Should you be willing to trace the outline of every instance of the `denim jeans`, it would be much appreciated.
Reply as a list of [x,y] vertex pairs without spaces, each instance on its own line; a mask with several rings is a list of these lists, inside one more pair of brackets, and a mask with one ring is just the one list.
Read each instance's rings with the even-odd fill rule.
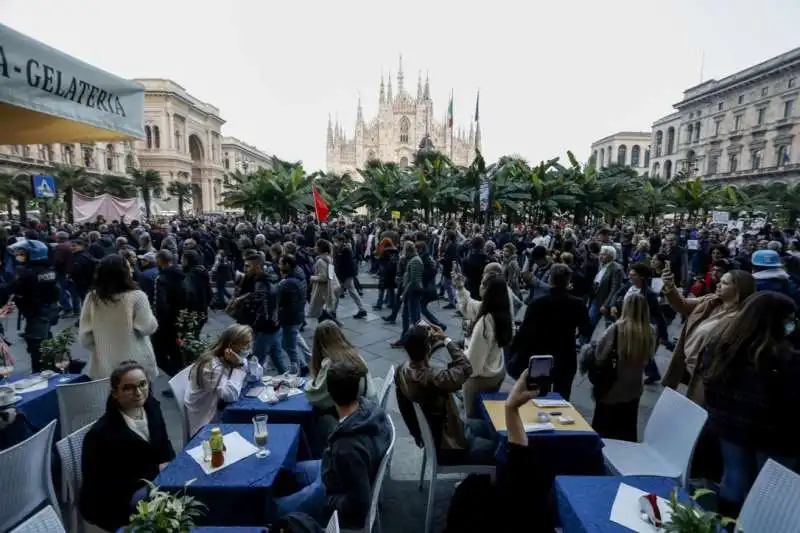
[[444,329],[447,327],[428,309],[428,303],[425,303],[420,300],[420,314],[426,318],[428,322],[441,328]]
[[321,476],[321,460],[299,462],[295,467],[295,479],[303,488],[291,495],[275,498],[275,504],[277,508],[277,516],[281,517],[289,513],[300,512],[308,514],[319,523],[324,523],[328,520],[325,515],[326,499],[325,488]]
[[454,288],[452,284],[452,279],[447,277],[442,276],[441,280],[441,284],[447,296],[448,302],[453,305],[456,305],[456,293]]
[[267,333],[259,332],[255,333],[253,345],[253,352],[261,365],[263,365],[268,355],[273,364],[276,368],[279,374],[284,374],[287,370],[283,359],[281,342],[282,338],[282,333],[279,329],[276,333]]
[[412,325],[419,321],[421,312],[420,295],[409,291],[405,294],[402,311],[402,332],[401,339],[405,339],[409,332]]
[[352,277],[340,281],[341,286],[338,293],[334,296],[336,297],[335,311],[338,307],[340,296],[347,292],[356,304],[360,312],[361,311],[365,311],[365,309],[361,298],[356,289],[356,283],[357,279]]
[[217,293],[219,299],[226,302],[232,297],[226,286],[227,281],[222,278],[218,278],[215,280]]
[[754,449],[748,448],[724,439],[720,439],[720,445],[723,464],[723,474],[719,489],[719,497],[732,503],[739,504],[743,503],[758,474],[768,458],[770,458],[792,470],[797,462],[797,457],[792,457],[769,455]]
[[[311,355],[310,350],[304,340],[299,333],[300,325],[284,326],[282,329],[282,339],[283,349],[286,353],[290,362],[294,366],[293,371],[299,371],[308,366]],[[298,349],[301,353],[301,357],[298,358]]]
[[378,297],[375,307],[381,308],[384,304],[391,309],[393,307],[395,296],[395,288],[379,288]]
[[60,290],[59,300],[59,304],[62,310],[71,310],[77,313],[81,311],[81,300],[74,282],[70,280],[64,275],[57,275],[56,280],[58,286]]

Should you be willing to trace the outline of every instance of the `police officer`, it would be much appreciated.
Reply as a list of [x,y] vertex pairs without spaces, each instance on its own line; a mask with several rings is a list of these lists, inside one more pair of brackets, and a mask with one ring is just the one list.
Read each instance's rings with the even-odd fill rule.
[[43,341],[51,336],[51,327],[57,323],[59,312],[58,308],[59,290],[56,280],[56,273],[48,258],[48,248],[43,242],[36,240],[20,239],[8,248],[19,264],[16,277],[8,287],[7,296],[14,295],[17,308],[25,320],[24,338],[25,338],[33,372],[37,373],[43,370],[40,358],[40,346]]

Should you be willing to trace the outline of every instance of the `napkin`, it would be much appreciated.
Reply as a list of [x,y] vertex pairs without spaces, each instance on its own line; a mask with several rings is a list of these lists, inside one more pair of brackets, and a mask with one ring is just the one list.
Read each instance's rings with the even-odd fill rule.
[[27,379],[21,380],[13,384],[15,389],[18,393],[23,394],[43,390],[48,388],[48,380],[44,379],[45,380],[40,379],[31,378]]
[[206,475],[211,474],[227,467],[257,452],[258,448],[243,437],[237,432],[231,432],[223,436],[226,449],[225,454],[225,462],[219,467],[213,468],[210,462],[205,462],[202,444],[194,448],[187,450],[187,452],[201,467]]
[[[637,533],[658,533],[660,530],[642,518],[642,514],[640,508],[639,498],[648,493],[637,488],[621,482],[611,509],[610,520],[627,528]],[[658,506],[664,523],[671,522],[671,509],[668,503],[664,498],[658,497]]]
[[526,433],[536,432],[551,431],[555,430],[555,426],[551,423],[528,423],[523,426]]
[[538,398],[533,400],[533,403],[538,407],[542,408],[565,407],[570,407],[570,403],[564,400],[552,399],[540,399]]

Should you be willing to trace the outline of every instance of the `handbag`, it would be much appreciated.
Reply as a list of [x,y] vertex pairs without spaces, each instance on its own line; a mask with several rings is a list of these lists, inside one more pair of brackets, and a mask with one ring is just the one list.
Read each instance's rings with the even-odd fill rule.
[[615,326],[612,348],[607,357],[599,361],[597,359],[597,346],[595,344],[590,352],[585,354],[583,359],[582,366],[586,368],[588,378],[593,387],[593,395],[596,400],[603,397],[610,391],[617,379],[617,369],[619,358],[617,350],[617,342],[618,332]]

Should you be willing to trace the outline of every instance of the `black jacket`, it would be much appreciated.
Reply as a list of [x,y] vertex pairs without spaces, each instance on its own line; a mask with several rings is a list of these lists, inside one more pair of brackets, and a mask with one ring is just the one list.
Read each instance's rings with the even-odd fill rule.
[[[662,313],[657,294],[651,290],[647,284],[644,284],[642,288],[641,293],[647,301],[650,313],[650,321],[656,328],[659,340],[665,342],[669,341],[667,324]],[[615,300],[615,306],[621,315],[625,297],[632,284],[628,281],[621,286],[616,295]]]
[[73,263],[71,273],[71,277],[79,293],[84,295],[88,293],[92,284],[96,265],[98,261],[85,250],[73,254]]
[[328,444],[322,459],[322,476],[329,510],[338,510],[341,526],[347,528],[362,528],[370,506],[372,484],[377,474],[380,463],[387,451],[391,440],[391,429],[385,412],[369,400],[362,400],[361,407],[338,424],[329,437]]
[[302,324],[305,317],[306,287],[305,276],[300,267],[296,267],[293,273],[285,277],[278,283],[276,287],[278,311],[278,316],[281,326],[298,326]]
[[87,521],[108,531],[114,531],[128,523],[131,512],[130,502],[135,492],[145,486],[143,479],[153,481],[159,472],[159,465],[172,460],[175,454],[169,439],[158,401],[150,395],[143,406],[148,420],[150,443],[146,441],[129,429],[116,405],[109,401],[106,412],[88,432],[83,443],[82,458],[83,483],[80,498],[80,512]]
[[184,272],[185,278],[184,286],[186,295],[186,308],[190,311],[201,313],[207,313],[211,301],[213,297],[211,286],[210,274],[204,266],[198,265],[190,268]]
[[356,262],[353,250],[349,245],[346,244],[339,247],[339,250],[336,252],[334,260],[334,267],[336,275],[340,282],[344,282],[346,280],[357,276]]
[[473,249],[464,261],[462,267],[464,276],[466,277],[465,286],[472,299],[480,300],[480,296],[479,291],[485,266],[490,262],[487,254],[482,250],[475,250]]
[[174,324],[180,311],[186,308],[186,297],[184,283],[184,274],[177,266],[172,266],[161,269],[155,283],[154,294],[154,307],[155,315],[159,323],[159,329],[174,328]]

